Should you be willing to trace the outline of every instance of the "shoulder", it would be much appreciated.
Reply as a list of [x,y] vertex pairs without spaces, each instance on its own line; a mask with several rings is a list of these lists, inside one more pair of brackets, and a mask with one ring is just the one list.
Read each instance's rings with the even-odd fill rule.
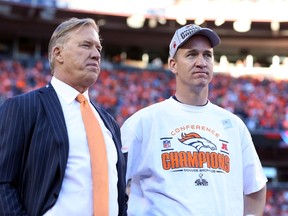
[[214,116],[216,116],[220,117],[224,121],[228,120],[235,125],[235,128],[237,128],[241,130],[248,130],[246,124],[245,126],[245,122],[237,115],[228,110],[221,107],[217,105],[210,103],[210,113],[213,113]]
[[156,119],[163,114],[165,107],[166,102],[167,100],[164,101],[160,102],[159,102],[146,107],[139,110],[132,115],[128,118],[126,120],[123,124],[121,128],[122,131],[127,130],[125,129],[134,130],[132,131],[142,128],[151,128]]
[[31,115],[32,115],[38,112],[36,111],[43,108],[46,109],[46,107],[57,106],[57,107],[61,106],[60,103],[55,103],[55,101],[59,101],[59,100],[55,91],[52,85],[47,85],[45,86],[26,93],[17,95],[7,99],[2,105],[1,104],[2,109],[13,109],[23,113],[25,116],[26,114]]
[[34,100],[42,95],[49,94],[55,94],[53,95],[57,96],[56,92],[51,84],[47,84],[46,86],[30,91],[25,93],[14,96],[8,99],[9,100],[20,101],[20,102],[24,100],[28,100],[30,99]]
[[225,116],[233,118],[240,119],[238,116],[229,110],[223,108],[217,105],[210,102],[210,109],[212,109],[214,113],[215,112],[217,114],[221,114]]
[[128,119],[145,119],[147,122],[147,120],[152,118],[152,119],[156,116],[163,112],[163,109],[165,109],[165,105],[167,102],[167,100],[166,100],[159,102],[143,108],[139,110],[129,117]]
[[11,105],[14,104],[14,105],[18,104],[20,105],[27,104],[27,101],[31,100],[32,101],[36,101],[37,97],[41,91],[42,87],[41,89],[37,89],[29,92],[17,95],[14,96],[9,98],[4,101],[3,105],[7,105],[7,104]]

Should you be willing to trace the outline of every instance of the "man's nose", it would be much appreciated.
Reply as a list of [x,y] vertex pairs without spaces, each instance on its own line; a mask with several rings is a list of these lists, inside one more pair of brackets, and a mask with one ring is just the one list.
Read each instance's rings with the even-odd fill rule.
[[197,64],[197,66],[201,66],[202,67],[206,66],[206,61],[203,55],[199,55],[196,62]]
[[99,59],[101,56],[101,54],[98,48],[95,47],[95,49],[94,47],[91,54],[93,58],[95,58]]

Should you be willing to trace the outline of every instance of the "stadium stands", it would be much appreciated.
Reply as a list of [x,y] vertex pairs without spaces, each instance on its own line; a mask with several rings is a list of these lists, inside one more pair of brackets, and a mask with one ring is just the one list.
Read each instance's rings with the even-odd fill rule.
[[[222,107],[227,109],[241,117],[251,131],[260,130],[288,130],[288,99],[286,96],[288,89],[288,82],[284,80],[272,80],[266,79],[260,80],[256,77],[247,76],[236,78],[225,74],[215,73],[214,78],[210,86],[210,100]],[[122,67],[117,69],[103,69],[100,75],[102,77],[91,89],[91,96],[94,102],[101,104],[115,117],[120,125],[128,117],[133,113],[141,108],[165,99],[174,93],[174,76],[168,71],[164,70],[142,70]],[[47,60],[42,60],[36,61],[34,65],[28,64],[27,66],[16,60],[0,60],[0,80],[2,84],[0,87],[0,104],[7,98],[18,94],[30,91],[37,87],[44,86],[50,79],[50,73]]]
[[[265,79],[261,80],[249,76],[237,78],[232,77],[226,74],[216,73],[211,86],[210,100],[223,107],[240,116],[252,132],[258,130],[264,131],[279,130],[287,130],[288,110],[288,98],[284,96],[288,89],[288,81],[278,81]],[[141,108],[165,99],[174,94],[174,78],[171,72],[164,70],[142,70],[125,67],[111,66],[104,68],[101,73],[101,77],[91,89],[90,94],[94,102],[101,104],[114,116],[120,126],[126,118]],[[27,92],[39,87],[44,86],[51,78],[48,62],[45,60],[39,60],[35,62],[21,62],[16,60],[0,59],[0,105],[6,99],[15,95]],[[269,184],[267,195],[267,203],[264,216],[271,216],[277,215],[282,216],[287,215],[288,209],[288,186],[274,183]]]

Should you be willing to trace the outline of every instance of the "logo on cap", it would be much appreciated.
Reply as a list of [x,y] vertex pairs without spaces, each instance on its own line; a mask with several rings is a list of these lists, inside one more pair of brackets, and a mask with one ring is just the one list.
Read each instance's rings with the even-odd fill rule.
[[194,34],[196,32],[200,30],[201,29],[197,26],[190,24],[192,25],[187,26],[185,30],[184,31],[180,33],[180,35],[183,40],[187,37]]

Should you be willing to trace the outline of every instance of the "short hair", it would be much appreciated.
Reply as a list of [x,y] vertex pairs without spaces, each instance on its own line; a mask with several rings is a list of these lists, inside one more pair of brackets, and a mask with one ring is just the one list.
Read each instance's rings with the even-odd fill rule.
[[95,32],[99,33],[99,28],[95,21],[93,19],[89,18],[83,18],[81,19],[73,17],[60,23],[56,29],[54,31],[50,39],[48,47],[48,58],[51,70],[53,75],[54,65],[54,63],[53,50],[56,45],[63,45],[65,42],[69,37],[71,31],[75,30],[87,25],[92,27],[97,31]]

